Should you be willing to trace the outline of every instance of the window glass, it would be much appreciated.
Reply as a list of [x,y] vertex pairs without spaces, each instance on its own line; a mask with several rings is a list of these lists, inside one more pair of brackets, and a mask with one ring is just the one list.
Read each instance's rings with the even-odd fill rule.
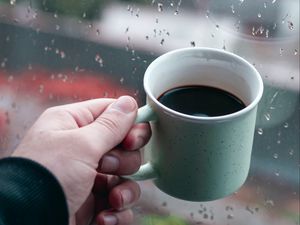
[[[185,47],[212,47],[235,53],[243,57],[256,67],[264,79],[265,91],[259,107],[250,172],[245,185],[237,192],[226,198],[210,202],[187,202],[170,197],[156,188],[151,181],[140,182],[142,193],[139,203],[134,207],[135,217],[135,224],[192,225],[196,224],[239,225],[257,224],[292,225],[299,224],[299,38],[299,0],[227,0],[223,1],[211,0],[164,0],[118,0],[112,1],[96,0],[86,1],[58,0],[0,0],[0,157],[9,156],[33,122],[41,112],[50,106],[101,97],[116,97],[127,94],[135,97],[141,107],[145,102],[145,93],[143,89],[143,75],[148,65],[158,56],[170,50]],[[149,157],[146,151],[145,160]]]

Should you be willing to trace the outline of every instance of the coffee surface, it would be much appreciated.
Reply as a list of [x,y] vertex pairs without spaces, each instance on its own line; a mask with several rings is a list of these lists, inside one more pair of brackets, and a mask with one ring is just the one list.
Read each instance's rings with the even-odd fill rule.
[[217,88],[206,86],[194,85],[196,86],[185,86],[177,87],[167,91],[161,95],[158,99],[162,104],[169,108],[182,113],[195,116],[202,116],[209,117],[220,116],[230,114],[239,111],[247,106],[237,97],[226,91]]

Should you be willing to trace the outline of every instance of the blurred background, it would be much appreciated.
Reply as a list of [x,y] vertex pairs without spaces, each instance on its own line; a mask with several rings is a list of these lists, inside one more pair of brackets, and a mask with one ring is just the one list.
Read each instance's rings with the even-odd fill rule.
[[145,102],[145,94],[142,87],[143,74],[148,65],[158,56],[170,50],[183,47],[212,47],[236,53],[251,62],[262,75],[265,86],[265,92],[259,107],[250,174],[245,184],[238,192],[226,198],[210,202],[193,203],[172,198],[158,190],[150,181],[140,182],[142,189],[142,198],[134,208],[136,225],[192,225],[196,224],[235,225],[294,225],[299,224],[299,92],[299,0],[147,0],[80,0],[0,0],[0,157],[8,156],[20,141],[24,134],[41,112],[50,106],[101,97],[117,97],[124,94],[134,96],[141,107]]

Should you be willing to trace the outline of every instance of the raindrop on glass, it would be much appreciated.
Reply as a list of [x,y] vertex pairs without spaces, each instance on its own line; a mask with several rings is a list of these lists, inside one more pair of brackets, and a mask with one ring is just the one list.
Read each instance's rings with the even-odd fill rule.
[[196,45],[195,41],[191,41],[190,44],[192,47],[195,47]]
[[246,210],[252,214],[254,214],[254,210],[251,209],[249,205],[247,205],[246,208]]
[[280,48],[279,51],[280,56],[282,56],[282,55],[284,51],[284,49],[282,48]]
[[273,174],[276,174],[274,175],[278,177],[280,175],[279,171],[277,171]]
[[54,18],[58,18],[58,14],[56,13],[54,13]]
[[269,199],[265,201],[265,205],[268,206],[272,206],[270,207],[274,206],[274,201],[270,199]]
[[160,45],[163,45],[165,41],[165,39],[163,39],[160,41]]
[[100,30],[98,28],[96,31],[96,35],[99,36],[100,36]]
[[63,60],[66,56],[66,55],[64,51],[60,51],[60,56]]
[[258,134],[261,135],[263,134],[263,129],[262,128],[258,128],[257,131]]
[[39,85],[39,93],[43,93],[44,91],[44,85]]
[[278,154],[276,153],[274,153],[273,156],[274,159],[278,159]]
[[219,29],[220,26],[217,24],[216,25],[216,29]]
[[59,24],[58,26],[57,24],[55,27],[56,30],[59,30],[60,28]]
[[124,82],[124,77],[121,77],[120,79],[120,83],[123,84]]
[[178,15],[179,14],[179,10],[177,8],[174,13],[174,15]]
[[262,14],[261,16],[261,13],[258,13],[257,17],[260,18],[261,18]]
[[82,15],[82,18],[86,18],[86,12],[85,11]]
[[283,126],[284,128],[288,128],[289,126],[289,125],[286,121]]
[[294,26],[293,22],[289,21],[286,23],[288,24],[288,28],[291,30],[295,29],[294,28]]
[[228,214],[227,217],[227,219],[233,219],[234,217],[234,215],[232,214]]
[[294,51],[294,55],[298,55],[298,50],[296,48]]
[[157,8],[159,12],[162,12],[163,10],[163,4],[162,3],[158,3],[157,7],[159,8]]
[[210,14],[210,11],[208,10],[207,9],[205,14],[206,18],[209,18]]
[[265,35],[267,39],[268,37],[269,39],[269,29],[266,29]]
[[264,2],[263,6],[264,4],[264,8],[267,8],[267,2]]
[[289,154],[290,155],[292,155],[290,156],[294,155],[294,150],[292,149],[290,149]]
[[95,61],[99,63],[102,68],[103,66],[103,60],[99,54],[96,54],[95,57]]
[[272,4],[273,4],[278,0],[272,0]]
[[12,82],[14,79],[13,75],[10,75],[8,78],[8,82]]
[[268,121],[270,120],[271,116],[269,113],[265,113],[267,114],[264,114],[265,119]]
[[16,0],[10,0],[10,5],[15,5],[16,4]]
[[235,11],[233,3],[230,7],[233,14],[235,14]]

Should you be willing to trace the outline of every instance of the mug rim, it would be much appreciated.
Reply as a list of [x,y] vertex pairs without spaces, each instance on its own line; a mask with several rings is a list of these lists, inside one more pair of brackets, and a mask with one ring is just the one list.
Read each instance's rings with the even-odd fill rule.
[[[263,82],[261,76],[254,66],[247,61],[243,58],[231,52],[214,48],[204,47],[189,47],[187,48],[182,48],[170,51],[160,56],[153,61],[148,67],[145,72],[143,83],[145,91],[148,97],[157,105],[164,110],[164,112],[183,119],[197,121],[208,122],[212,122],[228,120],[238,117],[249,112],[257,106],[263,94],[264,87]],[[155,98],[150,89],[148,82],[149,75],[154,67],[158,65],[161,61],[170,56],[182,52],[186,52],[189,51],[208,51],[226,55],[232,57],[245,64],[252,70],[258,81],[259,87],[259,91],[253,101],[243,109],[236,112],[220,116],[210,116],[212,117],[196,116],[190,115],[183,113],[177,111],[167,107],[161,103]]]

